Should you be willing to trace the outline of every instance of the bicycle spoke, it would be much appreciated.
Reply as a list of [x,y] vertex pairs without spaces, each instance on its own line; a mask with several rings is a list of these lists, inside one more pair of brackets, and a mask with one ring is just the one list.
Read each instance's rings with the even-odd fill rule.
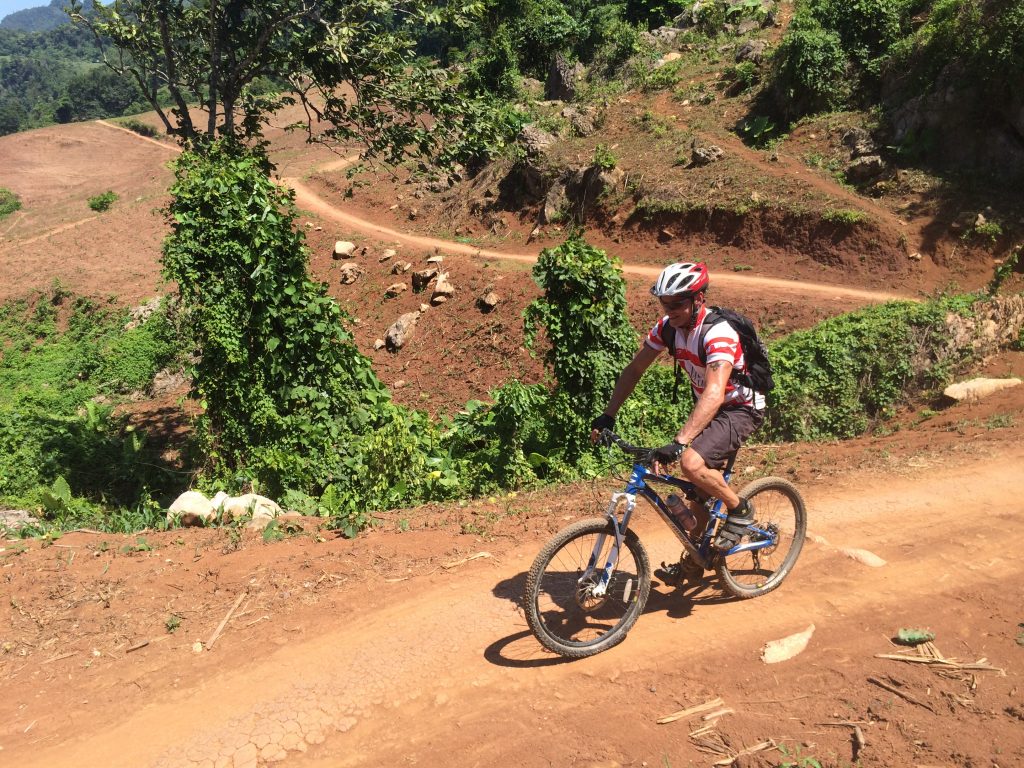
[[[619,553],[606,589],[601,594],[599,587],[607,562],[616,543],[604,521],[592,521],[569,531],[552,543],[534,565],[529,576],[527,615],[542,641],[549,648],[565,655],[580,656],[598,652],[618,641],[616,633],[624,634],[639,615],[649,587],[645,554],[638,554],[639,542],[631,536]],[[595,547],[604,536],[594,567],[588,573],[588,565]]]
[[785,480],[765,479],[752,485],[752,493],[748,496],[755,513],[755,522],[741,538],[741,545],[770,542],[767,546],[737,552],[724,557],[720,567],[720,574],[731,591],[739,597],[753,597],[775,589],[791,568],[799,553],[805,533],[805,515],[802,501],[796,489]]

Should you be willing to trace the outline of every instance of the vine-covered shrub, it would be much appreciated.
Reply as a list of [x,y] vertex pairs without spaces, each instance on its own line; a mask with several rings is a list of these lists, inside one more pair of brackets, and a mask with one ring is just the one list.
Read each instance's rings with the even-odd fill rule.
[[625,285],[617,259],[609,259],[606,253],[587,244],[582,238],[572,237],[560,246],[543,250],[534,269],[535,279],[545,294],[530,304],[524,312],[524,329],[528,346],[535,346],[538,331],[542,326],[548,343],[544,356],[557,382],[553,420],[556,434],[563,442],[567,457],[573,464],[580,455],[591,421],[606,405],[617,377],[637,349],[637,336],[626,315]]
[[349,453],[353,436],[365,434],[386,424],[390,396],[343,328],[340,307],[326,293],[325,285],[310,280],[303,235],[293,226],[295,215],[292,193],[274,184],[267,176],[262,157],[218,144],[205,153],[184,153],[177,162],[170,209],[172,232],[164,243],[164,273],[177,283],[185,305],[191,310],[199,354],[195,367],[196,394],[205,409],[199,425],[214,476],[256,478],[273,494],[290,485],[305,489],[325,486],[338,478],[340,460]]
[[910,394],[927,391],[945,383],[954,370],[971,356],[970,349],[950,349],[945,319],[948,311],[968,312],[970,297],[921,303],[898,302],[872,307],[826,320],[810,330],[795,332],[772,345],[770,354],[775,372],[776,389],[770,395],[767,421],[762,435],[781,440],[808,440],[852,437],[864,432],[872,421],[892,415],[894,407],[907,399]]
[[775,67],[773,82],[783,114],[792,117],[835,109],[849,98],[849,79],[845,76],[847,63],[840,39],[836,33],[826,29],[814,18],[798,18],[794,20],[779,47],[774,59]]

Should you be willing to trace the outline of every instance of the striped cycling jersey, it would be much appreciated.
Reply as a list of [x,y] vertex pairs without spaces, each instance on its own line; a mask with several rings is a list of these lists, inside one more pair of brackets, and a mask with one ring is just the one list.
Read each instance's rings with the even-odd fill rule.
[[[708,310],[705,305],[700,311],[692,329],[686,336],[680,329],[675,329],[675,357],[690,379],[695,399],[700,397],[705,387],[706,365],[701,363],[698,348],[702,326]],[[706,362],[727,361],[738,371],[745,372],[746,366],[738,334],[724,318],[708,328],[705,337]],[[726,385],[724,406],[750,406],[760,410],[765,407],[765,396],[730,379]],[[667,314],[657,322],[648,334],[645,343],[658,352],[667,349],[663,336],[664,329],[670,324]]]

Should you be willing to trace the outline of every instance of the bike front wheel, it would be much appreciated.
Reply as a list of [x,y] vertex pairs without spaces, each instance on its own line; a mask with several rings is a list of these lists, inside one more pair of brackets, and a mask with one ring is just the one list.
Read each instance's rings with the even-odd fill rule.
[[717,574],[728,591],[737,597],[745,599],[761,596],[777,588],[792,569],[801,551],[806,533],[806,511],[803,499],[795,486],[783,478],[770,477],[757,480],[745,487],[738,495],[747,499],[754,511],[755,523],[748,528],[739,545],[768,540],[773,544],[762,548],[743,550],[719,557],[715,567]]
[[571,658],[583,658],[597,654],[621,642],[642,613],[650,592],[651,581],[648,555],[634,531],[627,531],[606,587],[603,592],[600,585],[605,569],[616,543],[613,525],[608,520],[595,518],[578,522],[558,533],[539,553],[528,573],[526,584],[525,611],[529,626],[542,645],[555,653]]

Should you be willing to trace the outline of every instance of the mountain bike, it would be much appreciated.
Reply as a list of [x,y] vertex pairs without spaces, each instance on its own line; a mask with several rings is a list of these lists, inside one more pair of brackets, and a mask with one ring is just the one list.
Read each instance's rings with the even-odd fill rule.
[[[631,446],[609,430],[602,430],[599,443],[616,446],[635,460],[624,490],[613,494],[603,518],[584,519],[567,527],[554,536],[535,558],[526,579],[525,610],[530,629],[545,648],[568,658],[585,658],[606,650],[621,642],[640,616],[649,596],[652,579],[647,551],[636,534],[629,526],[639,496],[647,500],[674,532],[684,548],[682,564],[691,578],[702,578],[705,571],[714,570],[726,591],[741,599],[755,598],[777,589],[793,568],[802,548],[806,532],[806,509],[798,488],[781,477],[766,477],[753,481],[740,492],[754,511],[754,519],[736,544],[723,552],[712,546],[718,530],[728,516],[723,501],[705,497],[692,483],[672,476],[653,473],[654,449]],[[681,491],[685,497],[703,503],[709,519],[703,530],[687,533],[682,523],[676,519],[651,483],[662,484]],[[722,473],[729,483],[736,457],[733,453]]]

